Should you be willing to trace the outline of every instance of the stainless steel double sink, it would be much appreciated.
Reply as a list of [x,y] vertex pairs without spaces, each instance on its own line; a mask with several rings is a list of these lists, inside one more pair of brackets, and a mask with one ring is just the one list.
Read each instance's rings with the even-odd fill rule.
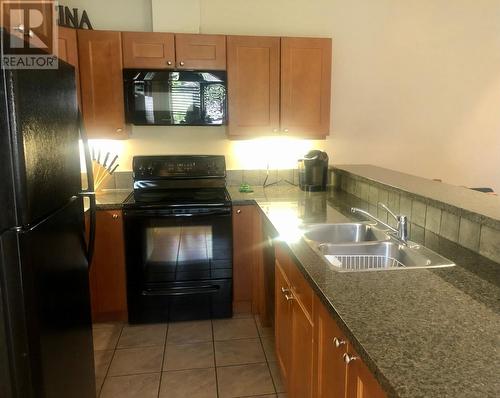
[[456,265],[446,258],[425,247],[409,241],[405,243],[399,241],[393,237],[388,232],[369,223],[344,223],[340,224],[322,224],[305,226],[303,236],[304,240],[327,261],[331,269],[342,272],[352,272],[367,271],[449,267]]

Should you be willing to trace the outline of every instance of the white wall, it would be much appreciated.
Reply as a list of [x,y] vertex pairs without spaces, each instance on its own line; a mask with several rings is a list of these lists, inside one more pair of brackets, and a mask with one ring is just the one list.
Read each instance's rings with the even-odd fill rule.
[[[493,186],[500,191],[500,75],[500,2],[496,0],[421,0],[417,1],[381,0],[152,0],[152,30],[231,34],[333,36],[334,56],[333,72],[332,135],[327,141],[304,142],[304,147],[325,147],[334,163],[371,163],[431,178],[439,178],[458,185]],[[234,144],[225,139],[222,129],[205,135],[198,131],[193,132],[190,140],[182,141],[174,130],[168,129],[166,135],[156,128],[134,128],[132,141],[124,145],[127,151],[204,151],[210,149],[227,155],[233,168],[239,167]],[[120,24],[124,30],[128,23],[137,25],[134,15],[141,0],[115,1],[124,12],[100,17],[99,28],[115,28]],[[71,0],[72,3],[84,3],[93,21],[98,10],[90,12],[90,5],[98,1]],[[248,143],[248,150],[256,151],[258,144]]]

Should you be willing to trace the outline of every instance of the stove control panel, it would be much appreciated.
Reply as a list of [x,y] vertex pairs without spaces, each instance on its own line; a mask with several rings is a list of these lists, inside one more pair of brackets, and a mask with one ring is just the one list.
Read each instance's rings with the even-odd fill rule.
[[133,160],[134,180],[149,179],[166,179],[173,178],[177,179],[200,178],[209,178],[214,177],[221,178],[225,178],[226,174],[225,160],[224,156],[214,155],[184,155],[180,156],[136,156]]

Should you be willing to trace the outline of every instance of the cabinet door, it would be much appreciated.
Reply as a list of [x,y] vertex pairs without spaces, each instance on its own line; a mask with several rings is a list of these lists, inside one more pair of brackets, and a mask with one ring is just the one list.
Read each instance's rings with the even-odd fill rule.
[[92,314],[94,322],[98,322],[122,320],[127,320],[126,285],[123,228],[123,221],[121,211],[98,211],[96,219],[96,235],[95,252],[90,271],[90,282],[91,292]]
[[292,323],[291,327],[292,333],[291,373],[288,379],[288,395],[292,398],[312,398],[313,380],[313,340],[314,326],[305,309],[295,297],[292,303]]
[[221,70],[226,70],[226,36],[222,35],[183,34],[176,34],[175,37],[177,69]]
[[332,43],[330,38],[281,38],[281,128],[284,133],[290,135],[296,135],[304,137],[321,138],[329,134],[330,122],[331,65]]
[[81,107],[80,88],[79,64],[78,55],[77,33],[75,29],[64,27],[58,27],[58,58],[70,64],[75,68],[75,72],[76,88],[77,92],[78,102]]
[[168,33],[134,32],[122,32],[123,58],[124,68],[145,68],[158,69],[175,68],[175,53],[174,34]]
[[280,41],[280,37],[227,36],[227,63],[229,114],[228,132],[230,137],[237,138],[244,138],[250,136],[276,134],[279,130],[279,111]]
[[353,359],[347,364],[347,385],[346,398],[383,398],[386,396],[378,383],[367,367],[352,348],[353,347],[348,347],[348,356]]
[[78,30],[78,38],[82,107],[85,124],[89,138],[126,138],[124,108],[122,65],[121,32],[86,30]]
[[315,340],[317,357],[316,362],[317,369],[316,390],[315,397],[320,398],[345,398],[346,380],[346,376],[347,368],[342,355],[347,352],[347,340],[338,327],[336,323],[320,301],[316,298],[314,303],[316,336]]
[[250,312],[252,303],[253,284],[252,286],[254,249],[252,242],[253,216],[253,206],[239,206],[233,208],[233,307],[235,312]]
[[290,302],[287,298],[290,289],[288,282],[282,269],[277,260],[275,268],[275,333],[276,353],[279,365],[285,380],[289,380],[289,375],[292,345],[291,322],[291,307]]

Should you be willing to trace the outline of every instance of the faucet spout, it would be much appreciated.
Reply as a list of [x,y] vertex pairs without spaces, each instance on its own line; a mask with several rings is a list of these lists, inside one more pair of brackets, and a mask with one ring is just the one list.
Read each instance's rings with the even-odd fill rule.
[[379,205],[387,211],[397,222],[397,228],[393,227],[366,211],[355,207],[351,208],[351,212],[354,214],[359,213],[381,225],[385,228],[389,230],[398,240],[407,245],[408,238],[407,223],[407,217],[403,215],[397,215],[392,212],[385,204],[379,203]]

